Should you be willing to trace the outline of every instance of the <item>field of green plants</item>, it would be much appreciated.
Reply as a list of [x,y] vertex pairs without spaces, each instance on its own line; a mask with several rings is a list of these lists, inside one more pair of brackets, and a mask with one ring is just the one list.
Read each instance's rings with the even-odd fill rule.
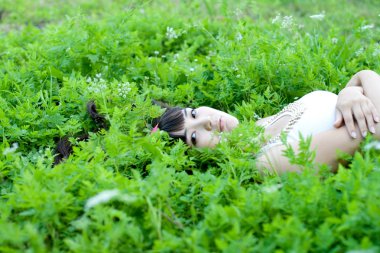
[[[380,252],[380,144],[369,137],[364,141],[361,150],[352,157],[340,154],[350,162],[333,174],[326,165],[316,165],[305,152],[288,156],[303,168],[303,172],[280,175],[262,175],[256,169],[254,155],[264,140],[262,129],[254,125],[258,118],[274,114],[287,104],[311,91],[321,89],[338,93],[353,74],[362,69],[370,69],[380,72],[380,1],[328,0],[163,0],[157,1],[123,0],[0,0],[0,252],[328,252],[371,253]],[[172,141],[165,132],[150,133],[152,120],[164,111],[151,103],[152,99],[186,107],[209,106],[232,113],[242,122],[216,149],[190,149],[182,141]],[[53,166],[56,142],[66,135],[74,146],[72,155],[59,165]],[[109,128],[96,131],[97,127],[87,113],[85,104],[94,99],[99,111],[109,120]],[[90,133],[89,141],[78,141],[77,137],[85,133]]]

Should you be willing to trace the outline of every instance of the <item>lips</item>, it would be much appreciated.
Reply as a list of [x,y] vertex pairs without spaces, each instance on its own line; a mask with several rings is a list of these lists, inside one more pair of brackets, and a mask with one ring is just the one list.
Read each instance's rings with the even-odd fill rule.
[[222,132],[223,132],[225,127],[224,122],[222,119],[222,117],[220,117],[219,122],[219,131]]

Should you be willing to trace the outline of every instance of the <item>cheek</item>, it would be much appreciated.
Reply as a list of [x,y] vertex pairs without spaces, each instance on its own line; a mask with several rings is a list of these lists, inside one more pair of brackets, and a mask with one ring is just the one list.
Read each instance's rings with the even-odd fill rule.
[[199,139],[197,141],[197,147],[211,147],[211,148],[216,146],[220,141],[220,136],[216,134],[208,132],[207,133],[203,133]]

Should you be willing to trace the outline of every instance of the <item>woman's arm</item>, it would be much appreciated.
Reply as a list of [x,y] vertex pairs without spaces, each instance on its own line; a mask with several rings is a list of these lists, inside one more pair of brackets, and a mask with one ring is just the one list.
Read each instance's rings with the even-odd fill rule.
[[[340,128],[338,129],[333,129],[314,135],[310,145],[310,150],[315,151],[315,162],[319,164],[326,164],[331,166],[334,172],[337,170],[339,162],[337,158],[337,149],[352,155],[358,149],[362,136],[354,139],[349,136],[344,128]],[[297,172],[302,170],[302,167],[298,165],[290,164],[289,159],[283,155],[286,148],[284,145],[279,145],[271,148],[257,159],[257,164],[259,169],[268,169],[273,172],[279,173],[279,174],[290,171]],[[299,142],[290,142],[289,144],[297,155],[299,151]]]
[[[337,129],[333,129],[314,135],[311,142],[310,149],[316,151],[315,163],[322,163],[330,165],[335,172],[338,166],[337,150],[352,154],[356,151],[363,137],[351,138],[349,133],[343,128],[339,128]],[[365,70],[357,73],[349,82],[349,86],[357,87],[362,87],[365,95],[373,105],[376,110],[380,112],[380,77],[376,72]],[[283,151],[287,148],[283,145],[279,145],[271,148],[258,158],[258,168],[267,168],[280,173],[287,171],[299,171],[303,168],[298,167],[300,166],[290,164],[288,158],[283,155]],[[374,134],[376,139],[380,139],[380,124],[374,123],[373,122],[376,134]],[[299,150],[299,142],[292,142],[289,143],[297,154]],[[353,131],[360,127],[352,121],[352,127],[350,124],[350,132]]]
[[379,98],[376,99],[378,90],[380,86],[380,78],[378,74],[369,70],[363,70],[354,75],[343,90],[339,94],[336,109],[336,121],[334,126],[338,128],[345,124],[348,132],[354,139],[358,136],[354,126],[354,120],[357,122],[361,135],[365,136],[368,130],[373,133],[375,133],[375,122],[380,122],[378,113],[379,107],[374,105],[375,101],[379,103]]

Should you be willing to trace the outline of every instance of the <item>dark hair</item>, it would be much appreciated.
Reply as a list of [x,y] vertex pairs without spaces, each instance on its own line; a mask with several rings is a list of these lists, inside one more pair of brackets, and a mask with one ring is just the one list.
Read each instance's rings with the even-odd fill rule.
[[[63,161],[65,159],[69,157],[73,150],[72,149],[72,145],[69,140],[69,136],[63,136],[65,137],[59,139],[57,143],[56,150],[56,155],[54,161],[54,165],[56,165]],[[89,115],[96,124],[96,128],[93,132],[98,132],[99,130],[103,128],[107,130],[109,127],[109,125],[104,116],[98,113],[94,101],[89,101],[87,104],[87,111]],[[75,138],[79,141],[84,141],[88,140],[89,136],[89,133],[85,133]]]
[[[186,138],[184,134],[176,134],[173,132],[178,132],[184,129],[184,121],[183,108],[177,107],[171,107],[164,103],[157,101],[152,100],[152,103],[167,109],[160,118],[153,119],[152,124],[154,128],[158,123],[158,129],[168,132],[169,136],[174,139],[180,139],[186,143]],[[58,164],[68,157],[72,152],[72,145],[69,140],[69,136],[64,137],[59,139],[57,143],[56,150],[56,155],[54,161],[54,165]],[[97,128],[93,132],[97,132],[103,128],[107,130],[109,128],[109,124],[103,115],[99,114],[96,108],[94,101],[89,101],[87,104],[87,111],[89,115],[96,124]],[[79,141],[86,141],[89,137],[88,133],[84,133],[76,138]]]
[[185,121],[183,113],[184,108],[178,107],[171,107],[164,103],[157,101],[153,100],[152,103],[161,107],[161,108],[165,108],[166,110],[160,117],[153,119],[152,124],[153,127],[158,126],[159,129],[167,132],[171,138],[178,139],[180,139],[186,143],[186,136],[183,134],[178,134],[173,132],[178,132],[184,129],[184,121]]

